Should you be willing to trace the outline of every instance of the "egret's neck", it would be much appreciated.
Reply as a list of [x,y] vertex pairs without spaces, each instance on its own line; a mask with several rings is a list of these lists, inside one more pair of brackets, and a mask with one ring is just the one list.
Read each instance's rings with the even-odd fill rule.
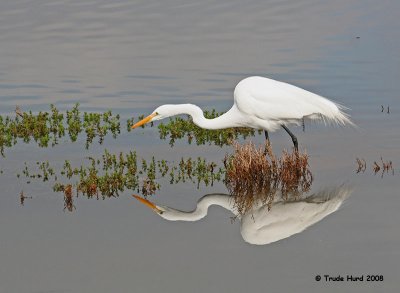
[[205,129],[223,129],[233,127],[238,127],[243,126],[243,123],[241,114],[234,105],[229,111],[222,115],[218,117],[213,119],[209,119],[205,118],[202,110],[198,106],[190,104],[179,104],[177,105],[169,105],[170,109],[171,116],[182,114],[188,114],[193,118],[193,122],[198,126]]
[[230,201],[231,196],[224,194],[211,194],[203,197],[198,201],[196,209],[190,212],[186,212],[169,208],[168,212],[166,212],[164,218],[171,221],[197,221],[203,218],[207,215],[208,209],[211,205],[215,205],[220,206],[230,211],[236,215],[237,214],[236,210],[233,205]]

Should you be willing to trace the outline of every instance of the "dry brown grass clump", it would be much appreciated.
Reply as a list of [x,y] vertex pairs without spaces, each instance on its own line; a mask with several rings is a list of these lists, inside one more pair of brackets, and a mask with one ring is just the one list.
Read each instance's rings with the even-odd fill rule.
[[305,153],[283,151],[282,156],[278,158],[275,156],[269,143],[264,146],[257,147],[252,142],[242,145],[234,142],[234,154],[226,156],[224,161],[226,172],[225,183],[231,195],[233,195],[234,203],[240,214],[246,214],[257,200],[271,205],[275,195],[279,193],[284,199],[288,199],[289,195],[296,197],[309,190],[313,181],[313,177],[308,165],[308,155]]

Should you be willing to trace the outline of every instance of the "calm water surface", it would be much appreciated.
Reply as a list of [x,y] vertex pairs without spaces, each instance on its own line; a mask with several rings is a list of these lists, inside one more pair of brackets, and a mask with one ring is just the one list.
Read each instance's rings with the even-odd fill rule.
[[[0,185],[0,292],[288,292],[292,290],[303,292],[398,292],[400,265],[400,182],[399,122],[400,118],[400,45],[399,4],[398,0],[370,1],[320,1],[312,0],[290,1],[195,1],[189,0],[139,1],[52,1],[2,0],[0,6],[0,115],[10,115],[18,104],[25,110],[47,111],[51,102],[64,111],[78,101],[84,111],[101,111],[109,109],[122,115],[122,133],[117,140],[108,139],[103,146],[95,145],[84,151],[83,142],[74,144],[67,140],[57,147],[42,150],[33,144],[19,144],[6,152],[6,158],[0,158]],[[15,177],[25,162],[32,165],[38,160],[47,160],[60,166],[66,158],[78,164],[87,156],[100,155],[106,147],[113,152],[135,149],[142,156],[180,160],[181,156],[203,156],[218,162],[230,149],[211,146],[189,146],[180,142],[173,148],[159,139],[155,129],[126,133],[124,121],[132,115],[149,114],[158,104],[188,102],[221,111],[229,108],[232,102],[232,91],[238,81],[249,75],[262,75],[292,83],[330,98],[348,107],[358,129],[342,129],[307,124],[304,134],[300,128],[293,129],[298,136],[301,148],[307,149],[315,177],[314,190],[346,184],[353,187],[353,193],[341,208],[304,232],[266,246],[254,246],[243,241],[238,221],[231,224],[229,211],[215,207],[210,208],[208,216],[199,222],[167,222],[133,200],[128,190],[118,198],[98,201],[79,197],[74,213],[63,212],[63,196],[52,192],[50,183],[36,182],[29,185]],[[172,186],[166,184],[151,200],[183,210],[193,209],[200,197],[211,192],[227,192],[223,184],[197,189],[191,184]],[[316,274],[336,276],[376,274],[384,276],[384,282],[315,282]],[[370,166],[381,158],[394,161],[395,175],[374,176]],[[278,132],[270,136],[276,152],[292,144],[285,133]],[[357,156],[364,158],[369,166],[365,174],[355,174]],[[34,198],[19,206],[21,189]],[[391,114],[381,113],[381,105],[390,106]],[[262,136],[254,140],[262,143]]]

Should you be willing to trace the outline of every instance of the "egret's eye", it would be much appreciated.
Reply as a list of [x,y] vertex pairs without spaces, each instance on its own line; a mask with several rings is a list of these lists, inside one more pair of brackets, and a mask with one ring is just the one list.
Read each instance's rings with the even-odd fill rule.
[[159,115],[159,113],[157,112],[154,113],[157,115]]
[[163,211],[159,211],[159,214],[163,214],[165,212]]

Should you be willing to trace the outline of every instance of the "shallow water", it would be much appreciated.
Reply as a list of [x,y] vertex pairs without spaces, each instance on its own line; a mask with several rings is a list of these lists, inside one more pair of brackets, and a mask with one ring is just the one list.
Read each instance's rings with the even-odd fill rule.
[[[397,292],[400,267],[399,198],[400,155],[399,112],[400,43],[398,13],[400,6],[398,1],[310,1],[189,1],[185,0],[147,1],[14,1],[0,2],[0,115],[11,115],[17,104],[24,110],[47,111],[51,102],[64,111],[78,101],[84,111],[100,111],[110,109],[122,115],[122,134],[115,140],[109,137],[102,146],[95,144],[85,151],[83,141],[73,144],[67,140],[53,148],[41,149],[34,144],[19,143],[0,158],[0,230],[0,292],[183,292],[305,291],[312,292]],[[182,142],[171,148],[166,141],[161,141],[153,128],[127,133],[123,122],[132,115],[149,114],[158,104],[188,102],[223,111],[231,106],[233,88],[238,81],[249,75],[262,75],[292,83],[330,98],[350,108],[350,113],[358,129],[306,125],[306,131],[293,127],[302,149],[307,149],[315,179],[313,191],[345,184],[353,187],[353,193],[340,209],[301,233],[268,245],[254,246],[242,241],[239,220],[231,224],[229,211],[211,206],[208,216],[197,222],[167,222],[134,200],[127,191],[117,198],[98,201],[81,197],[75,201],[77,209],[71,213],[63,211],[63,196],[52,191],[50,183],[36,181],[30,184],[16,177],[26,162],[31,165],[42,159],[61,165],[67,159],[79,164],[86,157],[100,155],[105,147],[114,152],[136,149],[141,156],[179,160],[181,156],[203,156],[218,162],[232,149],[212,146],[189,146]],[[193,210],[198,199],[207,193],[226,192],[224,184],[198,188],[191,184],[164,185],[150,200],[182,210]],[[383,282],[315,282],[316,274],[323,275],[383,275]],[[392,161],[396,174],[374,175],[371,165],[381,158]],[[280,131],[270,136],[275,151],[291,146],[288,136]],[[356,157],[364,158],[368,164],[365,173],[356,174]],[[19,197],[21,190],[33,197],[20,206]],[[381,105],[390,106],[390,114],[381,113]]]

